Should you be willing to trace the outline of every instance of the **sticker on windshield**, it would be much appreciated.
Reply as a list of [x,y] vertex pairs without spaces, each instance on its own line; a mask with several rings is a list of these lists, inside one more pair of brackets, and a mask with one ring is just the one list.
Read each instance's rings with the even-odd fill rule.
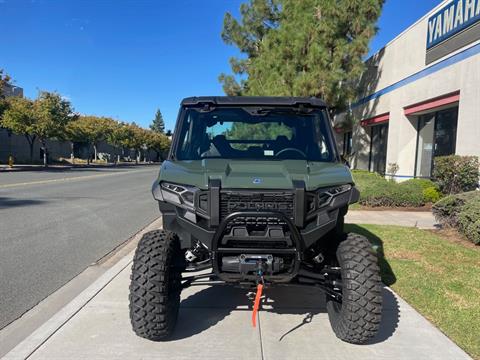
[[264,150],[264,156],[272,156],[274,155],[274,151],[272,150]]

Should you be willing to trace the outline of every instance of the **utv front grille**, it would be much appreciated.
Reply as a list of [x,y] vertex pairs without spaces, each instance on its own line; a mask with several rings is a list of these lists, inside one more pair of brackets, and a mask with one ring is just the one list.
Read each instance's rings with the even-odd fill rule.
[[[294,220],[295,200],[294,202],[295,197],[292,192],[282,191],[268,191],[264,192],[256,191],[222,191],[220,194],[220,219],[222,220],[230,214],[232,213],[246,211],[250,212],[255,211],[266,211],[279,212],[283,214],[288,218]],[[271,219],[259,219],[262,221],[269,220]],[[248,220],[253,221],[253,219]]]
[[288,247],[288,242],[280,240],[272,241],[261,241],[241,240],[228,240],[225,245],[230,248],[245,248],[260,249],[264,248],[273,249],[284,249]]

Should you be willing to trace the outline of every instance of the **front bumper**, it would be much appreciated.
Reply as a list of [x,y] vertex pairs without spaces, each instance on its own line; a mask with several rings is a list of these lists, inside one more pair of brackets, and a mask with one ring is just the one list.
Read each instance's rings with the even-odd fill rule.
[[[208,206],[204,209],[197,207],[195,211],[179,207],[159,200],[159,207],[163,217],[163,224],[164,228],[176,233],[181,238],[182,247],[189,248],[192,237],[199,240],[211,250],[214,238],[221,230],[221,222],[225,219],[221,219],[220,202],[222,191],[219,181],[212,181],[208,191],[203,191],[198,196],[208,196]],[[358,201],[360,192],[353,186],[349,191],[333,196],[327,205],[308,213],[307,206],[307,197],[303,182],[298,182],[293,192],[295,196],[293,215],[289,220],[299,234],[304,248],[308,248],[320,239],[327,233],[335,227],[339,215],[345,215],[349,205]],[[253,216],[261,217],[262,209],[252,212]]]
[[[225,263],[249,254],[262,257],[262,254],[270,256],[274,259],[281,259],[287,263],[281,272],[265,274],[265,280],[272,282],[287,282],[297,275],[299,267],[306,250],[317,242],[326,234],[335,228],[339,216],[345,215],[350,204],[358,201],[359,193],[353,185],[350,190],[331,196],[327,204],[317,209],[309,211],[308,198],[312,194],[305,191],[303,182],[297,182],[294,190],[279,190],[279,192],[289,192],[294,196],[293,205],[285,211],[261,209],[229,212],[222,208],[222,197],[239,193],[258,198],[260,194],[245,190],[222,189],[219,181],[212,181],[208,191],[203,191],[196,197],[208,197],[208,206],[198,207],[195,211],[159,201],[160,210],[163,216],[163,225],[165,229],[176,233],[181,241],[182,248],[190,248],[194,240],[199,240],[208,248],[211,254],[213,270],[220,280],[231,282],[252,281],[258,280],[258,274],[222,271],[222,267]],[[257,223],[264,224],[264,233],[247,228],[253,223],[257,227]]]
[[[245,254],[266,255],[271,255],[277,259],[288,258],[291,263],[285,270],[280,273],[264,274],[264,280],[271,282],[287,282],[297,275],[304,251],[304,243],[298,230],[291,220],[283,214],[279,212],[269,212],[261,211],[259,212],[242,212],[232,213],[222,220],[219,227],[212,240],[211,254],[213,273],[217,275],[219,279],[227,282],[250,281],[256,281],[259,277],[258,273],[253,273],[247,274],[226,272],[222,270],[222,261],[225,256],[234,255],[244,256]],[[288,238],[291,241],[285,241],[286,246],[279,248],[274,246],[276,238],[284,240],[288,237],[279,236],[262,242],[262,247],[253,247],[247,246],[253,241],[261,241],[262,236],[257,236],[244,233],[234,238],[237,240],[237,245],[245,244],[245,247],[233,246],[229,246],[228,239],[233,238],[224,236],[226,230],[229,223],[234,222],[236,218],[242,218],[246,216],[251,217],[279,218],[284,222],[289,231]]]

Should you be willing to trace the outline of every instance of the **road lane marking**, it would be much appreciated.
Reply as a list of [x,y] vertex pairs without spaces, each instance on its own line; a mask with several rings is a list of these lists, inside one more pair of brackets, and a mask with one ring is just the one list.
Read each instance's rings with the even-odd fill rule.
[[84,176],[68,177],[56,179],[52,179],[33,181],[30,182],[16,183],[0,185],[0,189],[31,185],[47,184],[51,183],[71,181],[96,178],[124,174],[136,174],[151,171],[151,169],[143,169],[145,170],[127,171],[123,171],[105,174],[88,175]]

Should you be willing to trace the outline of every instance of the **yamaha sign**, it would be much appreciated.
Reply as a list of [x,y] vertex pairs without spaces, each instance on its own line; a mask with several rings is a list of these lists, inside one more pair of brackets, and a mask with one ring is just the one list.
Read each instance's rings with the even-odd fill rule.
[[480,0],[453,0],[431,16],[428,20],[427,42],[426,46],[427,50],[427,64],[444,56],[449,53],[480,39]]

